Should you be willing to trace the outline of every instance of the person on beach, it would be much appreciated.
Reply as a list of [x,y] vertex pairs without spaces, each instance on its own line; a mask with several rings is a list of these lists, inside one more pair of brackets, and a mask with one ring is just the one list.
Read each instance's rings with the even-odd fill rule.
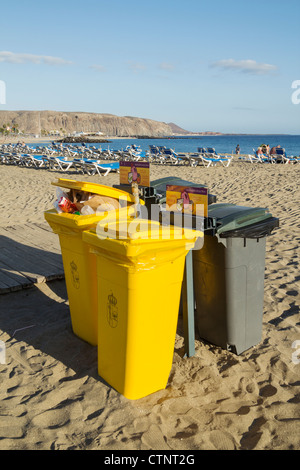
[[239,155],[240,153],[240,148],[239,143],[236,147],[235,151],[236,155]]
[[269,146],[265,144],[261,144],[263,145],[260,145],[260,147],[262,151],[262,153],[266,155],[268,152],[268,148]]
[[277,151],[276,153],[276,148],[281,148],[280,145],[277,145],[277,147],[272,147],[270,151],[270,155],[276,155]]

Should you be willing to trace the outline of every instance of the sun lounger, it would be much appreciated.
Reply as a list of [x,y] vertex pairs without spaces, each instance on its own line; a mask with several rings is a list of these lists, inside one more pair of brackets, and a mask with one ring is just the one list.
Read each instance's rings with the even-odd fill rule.
[[49,156],[49,169],[59,170],[60,171],[67,172],[73,165],[73,161],[69,161],[62,157],[59,157]]
[[119,150],[116,150],[106,149],[101,151],[101,156],[100,154],[101,159],[110,160],[119,160],[122,156],[123,152]]
[[272,155],[260,154],[256,154],[257,157],[260,163],[269,163],[273,164],[276,163],[276,157],[275,159]]
[[87,160],[82,165],[83,171],[87,173],[89,175],[94,175],[97,173],[101,176],[107,176],[111,171],[115,171],[118,172],[119,170],[119,162],[107,163],[99,163],[95,161]]
[[29,154],[25,154],[20,157],[22,157],[22,161],[25,166],[30,167],[40,168],[44,166],[45,166],[44,160],[42,155]]
[[248,155],[249,159],[251,163],[262,163],[262,161],[258,154],[257,155],[257,151],[253,149],[253,155]]
[[282,159],[281,163],[285,164],[294,163],[292,164],[296,163],[299,163],[299,158],[291,156],[282,155],[281,158]]
[[258,154],[256,150],[253,149],[254,155],[249,155],[251,163],[269,163],[273,164],[276,163],[276,157],[273,156],[275,155],[259,154]]
[[159,162],[160,157],[161,153],[158,147],[154,145],[149,145],[149,161],[152,162]]
[[220,164],[225,167],[227,167],[229,166],[231,162],[233,157],[211,157],[213,156],[199,154],[200,158],[202,161],[202,162],[206,167],[215,166],[218,164]]
[[176,151],[176,155],[178,159],[178,163],[182,165],[191,165],[190,154],[188,153],[177,153]]
[[19,154],[15,152],[10,152],[7,156],[6,163],[10,164],[11,165],[23,165],[23,160],[20,154]]
[[6,152],[2,152],[0,156],[0,160],[2,164],[8,164],[9,162],[10,156],[10,152],[4,151]]
[[218,156],[214,148],[209,148],[209,146],[206,150],[206,155],[212,156],[214,157],[218,157]]
[[161,163],[166,164],[176,164],[176,166],[179,162],[177,156],[173,150],[169,148],[163,148],[161,152]]
[[138,152],[132,152],[132,160],[135,161],[147,161],[149,156],[146,152],[142,151]]
[[190,166],[194,167],[200,165],[204,165],[202,158],[202,157],[204,154],[197,152],[193,153],[189,153],[188,155],[189,161]]
[[73,158],[73,169],[79,173],[84,173],[84,166],[85,160],[80,158]]
[[158,149],[160,152],[157,156],[156,160],[160,163],[165,164],[178,165],[186,163],[188,161],[187,157],[185,153],[180,153],[174,152],[176,151],[170,148],[162,147]]
[[206,167],[217,166],[215,165],[220,164],[225,167],[228,167],[231,163],[233,156],[221,156],[216,153],[214,148],[207,148],[198,147],[197,152],[190,154],[191,166],[203,165]]
[[276,148],[276,155],[274,155],[275,160],[276,158],[276,163],[288,164],[289,163],[298,163],[298,158],[293,156],[287,156],[284,148]]
[[275,149],[276,153],[273,156],[276,160],[277,163],[283,163],[283,157],[286,157],[286,154],[285,149],[281,148],[277,148]]
[[49,156],[44,154],[43,156],[42,154],[42,159],[44,163],[43,168],[49,169],[50,167],[50,160],[49,162],[50,157]]
[[228,159],[232,160],[233,156],[233,155],[230,156],[226,155],[222,155],[218,154],[214,148],[207,148],[205,154],[207,156],[214,158],[219,158],[225,160],[223,159]]

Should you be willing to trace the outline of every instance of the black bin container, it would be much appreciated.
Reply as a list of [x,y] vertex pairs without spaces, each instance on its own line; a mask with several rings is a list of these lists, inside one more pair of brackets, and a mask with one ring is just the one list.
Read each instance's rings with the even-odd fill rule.
[[208,218],[212,221],[211,225],[213,229],[205,231],[203,248],[193,251],[193,272],[195,303],[195,319],[196,327],[199,337],[211,343],[238,354],[261,342],[264,289],[264,281],[266,236],[270,235],[273,229],[279,226],[279,220],[271,215],[267,209],[238,206],[231,204],[212,204],[208,209]]

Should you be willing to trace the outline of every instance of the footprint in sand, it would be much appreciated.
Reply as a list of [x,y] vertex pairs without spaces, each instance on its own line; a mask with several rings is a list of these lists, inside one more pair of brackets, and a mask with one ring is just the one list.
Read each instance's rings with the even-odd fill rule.
[[236,446],[235,442],[233,438],[229,433],[217,430],[215,430],[210,433],[209,437],[209,441],[212,443],[216,450],[235,450]]
[[26,417],[6,416],[0,416],[0,440],[5,439],[19,439],[23,437],[26,433],[26,427],[28,423],[28,419]]
[[250,450],[255,449],[262,436],[263,432],[260,430],[267,421],[264,417],[259,417],[254,419],[247,432],[244,433],[240,441],[241,449],[246,450]]
[[267,384],[259,390],[259,395],[265,398],[275,395],[277,393],[277,389],[273,386],[271,384]]
[[158,450],[170,450],[170,447],[166,444],[163,433],[159,427],[158,425],[152,424],[146,432],[144,432],[141,439],[144,444],[146,444],[149,449]]
[[69,414],[63,410],[57,409],[48,410],[34,417],[32,421],[33,425],[45,429],[56,429],[62,427],[68,423],[70,419]]

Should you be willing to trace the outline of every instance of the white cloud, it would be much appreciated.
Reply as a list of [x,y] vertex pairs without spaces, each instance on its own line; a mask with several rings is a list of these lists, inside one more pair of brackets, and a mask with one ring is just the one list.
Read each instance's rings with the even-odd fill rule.
[[104,66],[95,64],[96,65],[91,65],[89,68],[93,69],[100,72],[105,72],[106,70]]
[[243,60],[225,59],[213,63],[211,67],[216,67],[221,68],[227,70],[232,70],[244,73],[259,75],[263,75],[272,73],[277,70],[277,66],[263,63],[259,63],[254,60],[249,60],[251,59]]
[[137,73],[138,72],[145,71],[147,68],[144,64],[130,61],[128,64],[129,67],[132,71]]
[[68,61],[59,57],[48,56],[44,55],[38,55],[26,53],[16,53],[8,51],[0,51],[0,62],[4,62],[16,64],[21,64],[30,63],[39,64],[43,63],[49,65],[68,65],[72,63],[71,61]]

